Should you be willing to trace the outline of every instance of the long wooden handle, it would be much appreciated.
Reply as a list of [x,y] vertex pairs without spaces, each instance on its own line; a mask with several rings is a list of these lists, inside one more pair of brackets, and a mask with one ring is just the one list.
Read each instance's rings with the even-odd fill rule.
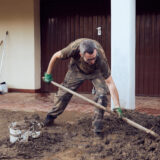
[[[87,98],[77,93],[76,92],[69,89],[53,81],[51,81],[51,83],[59,88],[60,88],[80,98],[90,103],[91,104],[92,104],[96,107],[105,111],[111,114],[114,114],[110,111],[106,110],[107,109],[103,106],[95,102],[94,101]],[[144,127],[139,124],[138,124],[135,122],[125,117],[122,117],[122,119],[130,125],[134,127],[147,133],[147,134],[151,134],[153,136],[157,138],[158,136],[159,138],[159,135],[153,131],[148,129]]]
[[94,101],[87,98],[77,93],[76,92],[69,89],[53,81],[51,81],[51,83],[59,88],[60,88],[78,97],[92,104],[98,108],[99,108],[106,111],[107,112],[112,113],[108,111],[107,111],[105,107],[95,102]]
[[147,133],[147,134],[151,134],[153,136],[157,138],[159,137],[159,135],[153,131],[144,127],[129,119],[124,117],[122,117],[123,120],[132,126]]

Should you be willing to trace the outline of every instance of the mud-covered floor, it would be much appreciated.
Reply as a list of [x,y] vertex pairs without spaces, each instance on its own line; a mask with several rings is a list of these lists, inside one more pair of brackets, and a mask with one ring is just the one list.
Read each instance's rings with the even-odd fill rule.
[[[0,159],[8,159],[21,160],[26,159],[37,160],[41,159],[46,160],[109,160],[159,160],[160,154],[160,139],[156,139],[145,133],[128,125],[128,124],[121,120],[116,117],[110,116],[106,114],[104,120],[105,120],[104,137],[102,140],[95,139],[93,134],[92,127],[92,114],[69,111],[65,112],[60,116],[56,120],[54,126],[42,129],[42,133],[40,137],[36,139],[31,139],[26,143],[19,143],[11,144],[9,141],[9,131],[8,126],[11,122],[16,121],[20,121],[26,119],[33,119],[39,117],[40,123],[44,117],[46,113],[42,112],[33,113],[16,111],[0,110]],[[160,134],[160,116],[155,117],[151,115],[148,115],[132,111],[125,111],[125,116],[134,121]]]

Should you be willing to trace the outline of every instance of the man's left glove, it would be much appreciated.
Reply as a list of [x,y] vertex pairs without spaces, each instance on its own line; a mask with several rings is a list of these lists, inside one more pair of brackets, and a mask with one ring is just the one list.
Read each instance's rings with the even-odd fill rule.
[[44,80],[46,83],[50,83],[53,79],[52,75],[50,74],[45,73],[43,81]]
[[124,117],[123,116],[122,109],[119,107],[117,107],[112,110],[117,113],[120,118]]

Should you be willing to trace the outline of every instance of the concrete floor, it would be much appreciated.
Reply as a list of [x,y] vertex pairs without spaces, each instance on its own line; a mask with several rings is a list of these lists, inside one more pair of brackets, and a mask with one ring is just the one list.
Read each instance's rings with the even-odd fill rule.
[[[27,112],[41,111],[48,112],[53,106],[54,97],[54,93],[49,94],[43,93],[9,93],[1,95],[0,96],[0,109],[5,109],[17,111],[29,111]],[[144,113],[156,115],[160,115],[160,97],[136,97],[136,111],[138,111]],[[66,109],[66,111],[77,111],[87,113],[93,112],[94,108],[93,106],[83,100],[80,99],[74,96],[73,97],[71,101],[68,105]],[[82,94],[86,97],[93,99],[93,95],[86,94]],[[110,103],[109,101],[109,105],[110,107]]]

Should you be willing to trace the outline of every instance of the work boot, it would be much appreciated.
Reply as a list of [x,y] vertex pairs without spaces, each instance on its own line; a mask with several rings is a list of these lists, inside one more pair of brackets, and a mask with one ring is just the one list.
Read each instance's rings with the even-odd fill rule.
[[42,125],[47,126],[52,126],[54,122],[54,119],[52,115],[47,115],[44,121],[44,124]]
[[94,135],[94,139],[97,140],[103,140],[104,136],[104,133],[102,132],[95,132]]

